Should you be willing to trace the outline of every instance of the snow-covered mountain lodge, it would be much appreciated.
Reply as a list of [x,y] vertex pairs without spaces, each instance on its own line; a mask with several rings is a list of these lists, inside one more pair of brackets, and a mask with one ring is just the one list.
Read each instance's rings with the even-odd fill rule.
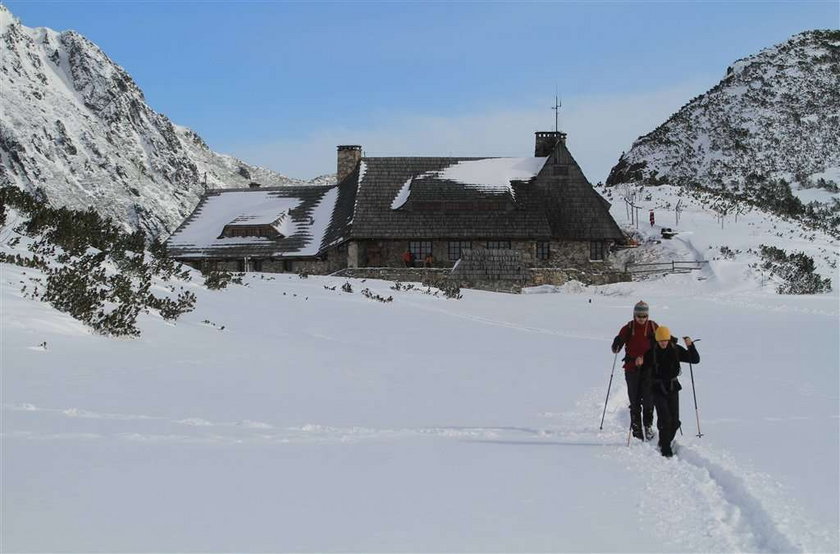
[[329,273],[346,268],[405,267],[404,254],[410,251],[417,267],[430,258],[432,267],[451,268],[461,258],[483,258],[492,262],[494,251],[504,251],[523,268],[573,268],[587,272],[604,270],[611,245],[623,242],[625,237],[609,213],[609,203],[594,190],[566,146],[565,132],[537,132],[534,158],[364,157],[361,146],[338,146],[337,184],[329,186],[305,186],[212,190],[205,194],[196,208],[167,241],[171,256],[197,268],[242,271]]

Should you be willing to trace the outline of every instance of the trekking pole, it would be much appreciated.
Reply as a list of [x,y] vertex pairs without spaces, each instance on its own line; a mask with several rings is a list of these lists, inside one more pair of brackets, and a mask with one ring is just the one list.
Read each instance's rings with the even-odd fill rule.
[[[689,362],[691,380],[692,384],[692,389],[694,401],[697,426],[698,432],[697,437],[701,438],[703,435],[700,429],[699,416],[699,411],[697,403],[696,393],[693,374],[693,365]],[[697,339],[692,342],[697,342],[701,339]]]
[[607,405],[614,373],[618,353],[616,351],[615,355],[608,386],[608,389],[605,401],[605,404],[600,425],[599,430],[603,430],[603,424]]

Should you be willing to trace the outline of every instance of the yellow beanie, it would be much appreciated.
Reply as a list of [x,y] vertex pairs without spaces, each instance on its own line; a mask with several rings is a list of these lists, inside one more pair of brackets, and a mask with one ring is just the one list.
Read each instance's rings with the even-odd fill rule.
[[655,332],[655,337],[656,341],[669,341],[671,338],[671,334],[669,328],[665,326],[659,326]]

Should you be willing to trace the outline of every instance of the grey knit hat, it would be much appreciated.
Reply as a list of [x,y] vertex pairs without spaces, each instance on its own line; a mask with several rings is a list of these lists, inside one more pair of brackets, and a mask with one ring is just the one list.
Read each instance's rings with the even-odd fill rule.
[[649,311],[649,305],[643,301],[639,301],[634,307],[633,314],[634,312],[634,316],[639,315],[648,315]]

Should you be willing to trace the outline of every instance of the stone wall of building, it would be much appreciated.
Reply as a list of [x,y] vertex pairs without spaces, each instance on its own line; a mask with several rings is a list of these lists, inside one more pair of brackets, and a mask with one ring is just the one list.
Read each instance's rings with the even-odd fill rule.
[[360,279],[375,279],[398,282],[413,282],[434,284],[456,284],[464,288],[516,293],[525,287],[544,285],[560,286],[570,281],[577,281],[587,285],[601,285],[632,280],[628,273],[613,271],[583,271],[572,269],[548,268],[527,268],[525,279],[502,280],[474,279],[467,281],[451,276],[451,270],[447,268],[371,268],[347,268],[332,274],[337,276]]
[[[263,259],[260,271],[270,273],[336,274],[350,278],[366,278],[405,282],[453,283],[465,288],[519,293],[522,287],[544,285],[560,285],[573,280],[592,285],[598,285],[631,280],[628,274],[611,270],[607,262],[589,262],[589,243],[578,241],[551,241],[549,260],[536,260],[536,243],[532,241],[512,241],[510,249],[486,249],[483,242],[473,241],[473,249],[465,251],[457,268],[452,272],[454,263],[448,260],[449,241],[431,241],[435,263],[432,268],[424,268],[421,261],[413,267],[404,267],[402,255],[408,247],[408,241],[359,241],[356,246],[360,262],[385,261],[389,263],[363,267],[347,267],[349,252],[355,249],[346,243],[328,251],[324,259]],[[217,270],[240,272],[245,270],[245,260],[231,259],[181,261],[202,271]],[[253,261],[249,259],[247,271],[255,271]]]
[[590,261],[590,244],[586,241],[566,241],[554,240],[549,242],[549,255],[547,259],[537,259],[537,241],[512,241],[511,248],[523,254],[526,264],[530,267],[567,267],[586,271],[600,268],[607,265],[604,261]]
[[346,267],[347,255],[347,247],[343,245],[329,251],[323,259],[314,258],[296,259],[269,258],[257,259],[235,259],[231,258],[223,259],[182,259],[178,261],[201,271],[227,271],[231,272],[256,271],[268,273],[288,273],[329,274]]
[[[358,253],[359,267],[405,267],[402,257],[409,247],[409,240],[366,240],[357,242],[358,246]],[[433,267],[450,267],[455,263],[448,260],[448,241],[432,241]],[[415,267],[422,267],[424,260],[415,260]]]
[[[308,259],[298,260],[292,260],[272,259],[270,260],[264,260],[261,265],[259,271],[267,273],[294,273],[317,274],[323,274],[330,273],[329,268],[329,264],[327,260]],[[251,265],[248,271],[257,271],[256,265]]]
[[[397,282],[412,282],[433,284],[456,284],[461,287],[482,290],[517,293],[524,287],[544,285],[560,286],[570,281],[577,281],[589,285],[599,285],[632,280],[628,273],[607,270],[599,271],[584,271],[571,268],[528,268],[517,263],[522,259],[516,255],[512,257],[503,255],[501,271],[493,270],[483,272],[474,264],[469,272],[452,272],[451,268],[423,268],[389,267],[333,268],[337,262],[323,261],[290,260],[291,268],[287,270],[282,261],[265,262],[262,271],[266,272],[287,273],[326,274],[359,279],[374,279]],[[237,272],[241,271],[241,265],[235,260],[220,260],[213,264],[187,264],[198,269],[208,270],[212,267],[218,270]],[[500,252],[512,251],[485,250],[480,252],[489,253],[492,258]]]
[[[359,267],[404,267],[402,256],[409,248],[409,240],[366,240],[358,242]],[[450,268],[454,265],[455,261],[449,259],[449,240],[432,240],[432,254],[434,258],[433,267]],[[415,260],[415,267],[423,267],[423,260]],[[474,246],[480,243],[473,242]]]
[[527,256],[514,249],[474,249],[464,253],[461,259],[450,272],[449,280],[456,283],[461,287],[491,290],[515,291],[526,285],[529,278]]
[[611,270],[591,271],[584,271],[573,269],[549,268],[530,268],[529,275],[528,286],[551,285],[559,286],[571,281],[578,281],[587,285],[602,285],[620,282],[628,282],[632,280],[629,273]]
[[398,267],[394,268],[384,267],[368,267],[366,268],[346,268],[331,275],[336,276],[360,279],[376,279],[389,281],[410,283],[415,282],[437,283],[446,281],[451,270],[447,268],[414,268]]
[[[549,257],[545,259],[537,259],[537,241],[530,241],[511,241],[511,249],[520,253],[523,257],[523,262],[529,267],[567,267],[587,271],[600,269],[609,265],[602,261],[590,261],[590,243],[585,241],[549,241]],[[358,267],[404,267],[402,256],[409,247],[409,240],[369,240],[355,242],[358,253]],[[449,260],[449,240],[432,240],[432,252],[434,259],[433,267],[452,268],[456,260]],[[486,249],[486,241],[471,241],[473,250]],[[415,260],[415,266],[419,267],[423,265],[423,260]]]
[[[409,246],[409,242],[405,240],[369,240],[365,241],[353,241],[328,250],[324,259],[291,259],[287,260],[272,258],[262,259],[261,272],[304,272],[312,274],[328,274],[356,265],[361,268],[397,268],[404,267],[402,256]],[[584,271],[592,271],[607,266],[606,262],[589,262],[589,243],[580,241],[550,241],[549,258],[544,260],[537,259],[537,241],[511,241],[511,250],[518,252],[521,256],[522,262],[526,267],[572,268]],[[203,267],[231,271],[243,271],[244,259],[188,260],[180,261],[199,269]],[[449,240],[433,240],[432,242],[433,268],[452,268],[455,262],[449,259]],[[485,241],[471,241],[472,250],[488,251]],[[415,260],[414,267],[423,267],[423,260]],[[254,260],[249,260],[248,270],[254,270]]]

